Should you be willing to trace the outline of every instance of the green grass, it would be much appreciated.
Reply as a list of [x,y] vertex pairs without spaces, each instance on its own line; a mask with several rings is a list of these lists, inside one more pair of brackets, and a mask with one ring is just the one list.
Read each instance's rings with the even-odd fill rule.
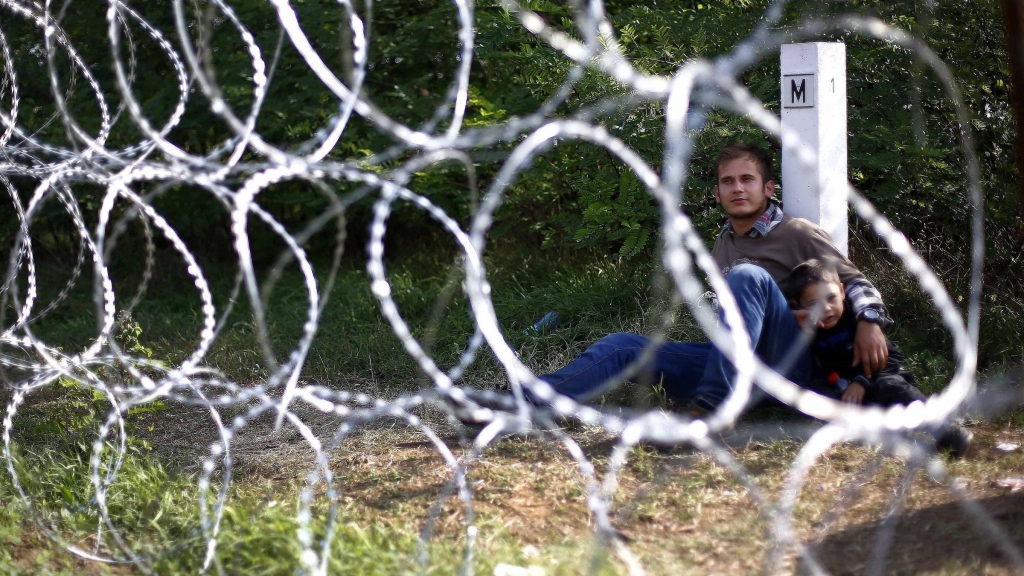
[[[154,572],[161,574],[193,574],[201,571],[207,547],[201,531],[196,474],[171,472],[144,451],[133,447],[126,458],[115,483],[110,486],[107,501],[112,520],[126,541],[125,546]],[[455,574],[463,562],[465,550],[464,530],[446,528],[423,548],[418,534],[429,498],[414,501],[412,508],[400,502],[400,492],[384,496],[397,499],[394,504],[367,505],[362,501],[341,497],[328,565],[331,573],[378,574]],[[280,481],[240,480],[231,486],[219,533],[215,562],[226,574],[291,574],[300,563],[302,549],[297,533],[299,525],[296,519],[301,477],[290,477]],[[43,522],[63,540],[91,552],[123,557],[106,530],[102,547],[94,548],[98,517],[92,501],[88,456],[80,452],[45,449],[19,451],[15,465],[22,485]],[[76,564],[45,541],[15,491],[9,475],[0,476],[0,528],[0,572],[5,574],[74,573],[86,566],[90,572],[106,573],[102,564]],[[516,541],[495,522],[477,522],[486,537],[475,544],[473,565],[477,573],[490,574],[499,563],[522,565],[530,562]],[[563,548],[565,544],[553,543],[545,560],[555,574],[572,573],[571,565],[584,560],[585,550]],[[327,506],[321,491],[311,510],[313,539],[319,543],[324,535]],[[374,476],[374,483],[397,486],[403,478]],[[410,511],[419,515],[420,522],[411,521]],[[448,517],[456,508],[449,507],[441,514]],[[113,572],[125,572],[123,565]]]
[[[613,262],[598,266],[524,266],[498,262],[491,280],[495,309],[510,345],[534,351],[538,358],[571,351],[605,333],[621,329],[644,330],[652,295],[636,288],[650,276],[650,270]],[[345,261],[332,291],[320,296],[328,299],[303,375],[306,379],[332,384],[372,383],[374,392],[387,394],[419,388],[424,382],[410,377],[419,371],[380,312],[378,303],[369,290],[369,278],[359,261]],[[462,270],[454,261],[416,255],[388,267],[394,300],[416,337],[424,343],[442,368],[455,364],[474,330],[468,300],[461,294]],[[154,357],[173,365],[187,357],[198,343],[201,326],[200,299],[181,273],[175,276],[175,264],[160,263],[166,268],[152,284],[146,297],[131,316],[141,328],[140,343],[154,352]],[[243,291],[206,361],[229,378],[244,383],[266,378],[267,363],[260,352],[255,321]],[[295,347],[307,318],[308,300],[300,273],[293,267],[286,270],[269,298],[267,329],[275,356],[280,361]],[[82,284],[59,310],[35,323],[33,329],[43,339],[68,351],[85,348],[96,335],[96,317],[89,286]],[[523,331],[548,310],[558,310],[564,323],[558,332],[538,337],[523,335]],[[225,270],[212,277],[212,288],[218,313],[224,308],[232,287],[233,270]],[[115,288],[122,303],[134,296],[134,278],[115,279]],[[488,353],[482,353],[474,376],[486,375],[498,369]],[[54,273],[48,282],[60,284]],[[454,289],[451,297],[438,299]]]
[[[170,474],[155,460],[134,453],[128,457],[116,483],[110,489],[109,506],[112,517],[129,541],[129,549],[148,561],[158,573],[196,573],[202,565],[205,547],[200,528],[195,477]],[[283,573],[296,564],[299,554],[297,542],[294,498],[272,508],[249,488],[241,487],[232,490],[231,504],[225,509],[218,561],[229,573]],[[96,528],[96,515],[89,499],[88,464],[81,455],[43,451],[24,454],[19,462],[26,488],[45,521],[70,542],[87,541]],[[399,556],[413,549],[413,536],[345,525],[336,540],[338,565],[368,573],[394,573]],[[8,506],[6,522],[13,523],[22,520],[23,511]],[[0,486],[0,493],[6,502],[14,496],[10,484],[6,482]],[[295,491],[293,486],[280,490],[283,495]],[[102,551],[117,554],[108,543]]]

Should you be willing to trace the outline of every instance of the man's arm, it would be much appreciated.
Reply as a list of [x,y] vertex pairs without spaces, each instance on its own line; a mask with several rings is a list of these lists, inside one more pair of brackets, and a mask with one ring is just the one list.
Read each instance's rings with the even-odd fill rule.
[[845,284],[846,295],[849,300],[857,318],[861,318],[866,310],[874,310],[879,314],[880,324],[883,328],[888,327],[892,322],[885,307],[880,294],[870,281],[862,276],[851,280]]

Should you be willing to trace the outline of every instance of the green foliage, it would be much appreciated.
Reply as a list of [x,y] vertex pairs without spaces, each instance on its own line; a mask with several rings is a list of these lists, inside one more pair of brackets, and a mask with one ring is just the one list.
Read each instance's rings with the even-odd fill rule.
[[[963,246],[966,177],[950,100],[917,57],[905,50],[851,34],[835,34],[823,40],[844,40],[848,49],[851,179],[914,241],[925,249],[936,245]],[[559,250],[572,246],[628,257],[651,253],[661,218],[654,202],[623,165],[593,146],[562,142],[518,177],[494,228],[496,239],[512,234],[516,244]],[[998,1],[990,0],[944,3],[931,9],[913,3],[866,0],[827,5],[807,0],[791,2],[778,28],[799,28],[801,18],[866,12],[918,35],[949,64],[963,87],[982,159],[990,229],[1017,230],[1016,176],[1010,161],[1013,129],[1008,102],[1008,80]],[[415,126],[427,122],[446,99],[458,63],[455,7],[402,0],[375,5],[370,30],[369,70],[364,92],[386,115]],[[769,1],[746,0],[711,3],[684,1],[665,6],[647,2],[605,3],[623,49],[639,69],[652,74],[669,74],[688,61],[725,55],[759,23]],[[521,28],[515,15],[487,3],[476,6],[476,46],[466,127],[484,127],[535,111],[563,83],[570,68],[564,57]],[[286,144],[307,141],[337,110],[337,102],[286,40],[277,59],[258,128],[266,140]],[[231,106],[243,117],[251,101],[251,63],[230,23],[204,2],[186,11],[198,21],[193,38]],[[733,138],[763,139],[744,118],[711,109],[697,132],[691,178],[684,193],[686,210],[708,236],[722,219],[709,194],[714,181],[708,162],[722,143]],[[227,213],[206,192],[172,189],[157,201],[192,247],[213,254],[226,247]],[[19,67],[25,126],[39,127],[54,109],[48,83],[38,56],[41,39],[36,27],[15,17],[4,24]],[[639,103],[600,113],[596,119],[658,169],[662,158],[664,113],[659,105]],[[338,76],[347,77],[351,67],[344,22],[339,7],[314,1],[293,5],[309,39]],[[167,87],[174,70],[153,42],[138,32],[133,37],[140,62],[133,85],[154,124],[169,116],[174,102]],[[117,100],[107,43],[88,40],[107,37],[103,14],[70,4],[62,22],[113,102]],[[283,182],[260,196],[261,204],[288,226],[299,226],[323,210],[328,200],[304,182]],[[469,215],[474,200],[461,167],[428,170],[416,178],[413,188],[461,219]],[[170,138],[196,154],[214,149],[230,132],[196,97]],[[265,3],[248,0],[231,3],[268,60],[273,58],[280,30],[273,7]],[[629,95],[624,88],[602,74],[588,70],[556,114],[572,116],[604,98]],[[386,136],[356,117],[331,157],[339,159],[361,159],[392,144]],[[778,110],[777,55],[770,51],[740,78],[770,110]],[[565,33],[578,34],[569,5],[535,1],[526,5]],[[448,241],[433,222],[414,209],[401,209],[393,217],[394,225],[431,234],[440,244]],[[370,214],[365,201],[349,210],[350,245],[357,254]],[[171,11],[165,3],[135,7],[169,37],[175,34]],[[59,205],[52,201],[39,226],[56,226],[49,243],[71,236]],[[80,81],[70,100],[80,119],[96,116],[96,107]],[[123,120],[112,136],[112,145],[126,145],[139,137]],[[260,254],[281,249],[257,224],[254,241]],[[480,185],[486,186],[499,167],[493,160],[479,160]],[[59,144],[65,138],[60,121],[48,124],[39,136]],[[86,213],[99,191],[75,186]],[[313,245],[329,249],[323,238]]]
[[60,400],[53,403],[45,409],[37,411],[38,417],[32,419],[31,434],[37,437],[46,437],[54,439],[61,445],[74,450],[81,454],[88,454],[91,450],[91,434],[95,432],[99,419],[105,416],[111,407],[104,394],[83,387],[76,381],[69,378],[60,378],[57,383]]
[[[201,568],[207,548],[200,527],[195,477],[170,473],[155,459],[142,458],[134,453],[127,457],[107,495],[107,505],[111,517],[126,538],[129,547],[149,562],[158,573],[197,573]],[[296,538],[295,504],[270,505],[258,495],[246,489],[235,489],[224,513],[216,562],[229,573],[286,573],[297,565],[301,549]],[[71,542],[84,540],[95,534],[97,518],[92,498],[88,457],[43,451],[19,456],[15,464],[23,487],[31,496],[36,510],[49,526]],[[343,521],[335,536],[332,568],[339,571],[348,568],[360,573],[393,573],[414,567],[415,531],[400,532],[377,527],[363,527]],[[6,476],[0,479],[0,493],[6,501],[15,496]],[[15,521],[21,516],[16,508],[9,506],[0,516]],[[24,533],[20,530],[1,537],[18,542]]]
[[130,314],[123,312],[118,316],[118,331],[116,337],[117,342],[125,353],[136,356],[148,359],[152,358],[153,354],[152,349],[141,344],[139,338],[142,334],[143,330],[141,326],[134,320]]
[[[850,177],[935,265],[957,296],[965,295],[963,262],[968,259],[966,174],[951,103],[936,79],[913,53],[853,34],[836,33],[821,39],[846,42],[850,109]],[[1008,102],[1008,75],[998,1],[984,0],[926,5],[859,0],[837,4],[798,0],[790,3],[777,29],[799,28],[802,19],[849,13],[869,14],[920,36],[951,68],[963,90],[983,165],[988,243],[987,289],[997,294],[983,323],[994,333],[1007,333],[1020,310],[998,308],[1018,298],[1004,270],[1020,271],[1024,238],[1019,231],[1018,178],[1011,159],[1013,127]],[[600,262],[609,256],[646,261],[653,255],[660,224],[659,208],[631,171],[602,148],[564,140],[536,159],[511,185],[491,233],[490,247],[520,255],[540,249],[551,258]],[[429,121],[448,95],[457,65],[457,13],[453,5],[398,0],[375,4],[369,31],[369,70],[363,92],[388,116],[417,127]],[[769,0],[734,0],[718,2],[606,2],[606,8],[625,54],[645,73],[668,75],[690,60],[727,55],[761,20]],[[494,3],[475,6],[476,38],[466,127],[484,127],[532,113],[562,85],[571,67],[566,58],[524,30],[515,16]],[[242,0],[231,4],[275,68],[258,127],[265,139],[288,147],[307,141],[337,110],[338,103],[286,39],[275,56],[280,30],[274,8],[265,2]],[[627,102],[609,112],[590,109],[602,99],[630,96],[627,89],[603,74],[587,70],[554,115],[589,114],[659,171],[663,150],[664,110],[660,104]],[[723,219],[712,198],[714,156],[720,144],[731,139],[764,140],[763,133],[744,118],[710,108],[692,134],[696,141],[683,206],[709,244]],[[227,210],[205,190],[174,185],[152,201],[197,254],[204,269],[221,269],[233,260]],[[231,24],[206,2],[185,7],[200,54],[233,110],[243,117],[251,103],[251,62]],[[41,46],[42,36],[33,23],[11,16],[4,23],[19,74],[20,123],[59,147],[68,141],[62,122],[45,122],[55,111]],[[129,24],[138,61],[133,86],[147,116],[158,126],[173,110],[172,65],[136,24]],[[119,101],[107,46],[104,13],[71,3],[64,10],[62,24],[112,103]],[[292,4],[311,42],[339,78],[350,76],[351,62],[341,10],[335,4],[306,1]],[[399,202],[390,222],[387,251],[390,260],[424,248],[443,253],[444,270],[456,255],[450,237],[419,209]],[[479,197],[462,165],[446,164],[416,174],[409,186],[466,224]],[[329,198],[307,182],[282,182],[261,193],[259,203],[293,232],[326,209]],[[60,203],[52,199],[44,204],[31,229],[42,264],[68,266],[77,255],[78,242]],[[192,153],[209,153],[231,133],[208,109],[204,97],[191,95],[182,124],[168,136]],[[359,117],[353,119],[330,159],[362,160],[394,143]],[[740,78],[770,111],[778,111],[778,54],[769,51]],[[347,250],[356,268],[362,259],[371,198],[347,209]],[[113,269],[131,279],[141,261],[140,227],[133,225],[114,253]],[[258,266],[273,262],[284,246],[268,228],[255,221],[248,226]],[[569,5],[539,0],[526,5],[564,33],[579,36]],[[87,129],[94,129],[98,108],[81,78],[68,95],[69,106]],[[490,185],[513,142],[504,142],[475,158],[480,190]],[[168,37],[176,36],[172,13],[166,2],[133,6]],[[71,187],[90,226],[104,190],[88,183],[72,182]],[[330,228],[311,238],[306,248],[314,258],[325,262],[336,235]],[[429,307],[433,293],[417,284],[400,303],[413,313]],[[995,336],[981,356],[997,362],[1013,353],[1016,343]],[[161,264],[155,289],[172,291],[188,277]],[[111,135],[111,146],[128,146],[140,137],[124,118]],[[8,239],[16,228],[12,210],[1,215]],[[37,183],[15,180],[23,200]],[[352,192],[350,185],[331,184],[335,194]],[[168,242],[157,236],[157,251],[168,254]],[[67,69],[66,56],[59,52],[56,69]],[[119,203],[113,216],[120,217],[128,207]],[[445,271],[427,277],[444,282]],[[382,172],[396,164],[367,167]]]

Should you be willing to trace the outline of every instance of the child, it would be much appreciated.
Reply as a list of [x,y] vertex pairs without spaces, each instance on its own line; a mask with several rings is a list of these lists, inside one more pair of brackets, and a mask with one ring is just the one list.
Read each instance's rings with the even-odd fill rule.
[[[903,369],[903,357],[892,341],[886,340],[889,356],[886,366],[868,377],[860,366],[854,366],[854,342],[858,321],[847,301],[844,288],[835,269],[829,263],[813,259],[797,266],[792,270],[784,288],[784,292],[801,326],[805,327],[808,321],[814,320],[817,330],[811,346],[812,353],[830,385],[843,402],[876,405],[885,407],[897,404],[908,404],[917,400],[923,401],[927,398],[914,384],[914,377]],[[959,458],[965,454],[974,435],[955,423],[936,435],[936,447],[940,452],[949,450],[952,457]]]

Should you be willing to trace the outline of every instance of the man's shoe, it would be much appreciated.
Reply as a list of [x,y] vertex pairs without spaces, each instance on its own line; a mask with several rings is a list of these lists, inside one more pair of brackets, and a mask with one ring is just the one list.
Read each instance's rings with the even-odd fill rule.
[[475,417],[465,410],[460,408],[457,408],[450,411],[450,415],[460,424],[466,434],[470,436],[475,436],[485,428],[492,420],[482,420]]
[[475,390],[464,390],[470,401],[458,403],[450,399],[446,399],[447,411],[451,417],[458,421],[469,435],[475,436],[493,421],[493,414],[489,414],[486,409],[501,410],[498,406],[486,400],[483,394]]
[[[687,404],[685,411],[692,419],[696,420],[698,419],[705,420],[717,409],[702,399],[697,399]],[[735,427],[735,423],[730,425],[717,431],[714,435],[718,440],[726,444],[736,440],[738,436]]]
[[958,424],[951,424],[937,439],[935,445],[937,451],[941,453],[948,453],[949,457],[955,460],[960,459],[967,455],[971,446],[974,434]]

